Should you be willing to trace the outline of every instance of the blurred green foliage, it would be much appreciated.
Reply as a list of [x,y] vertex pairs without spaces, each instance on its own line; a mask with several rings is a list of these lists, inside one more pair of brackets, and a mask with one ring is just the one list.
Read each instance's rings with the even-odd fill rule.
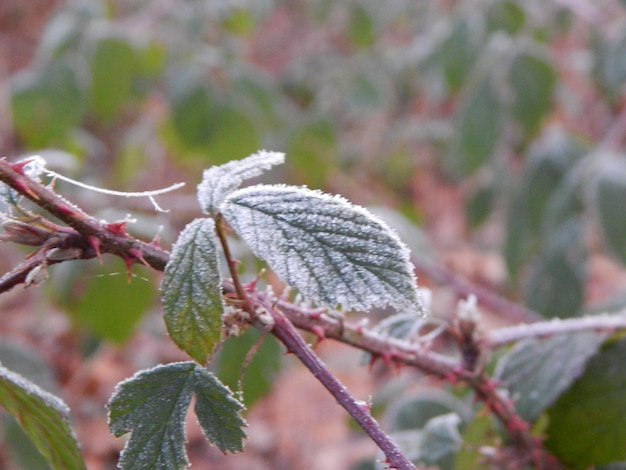
[[[401,203],[412,220],[421,220],[429,199],[410,200],[424,167],[432,164],[443,181],[470,189],[464,192],[468,234],[495,223],[503,237],[499,246],[508,269],[510,294],[547,317],[568,317],[583,313],[590,258],[600,249],[620,263],[626,263],[626,218],[622,209],[626,193],[626,160],[621,140],[611,141],[612,123],[619,125],[626,81],[626,6],[623,1],[589,6],[591,15],[565,2],[486,0],[436,2],[353,0],[342,2],[319,0],[240,2],[236,8],[220,2],[192,0],[157,9],[156,2],[80,0],[66,2],[48,21],[30,68],[10,77],[7,90],[14,132],[24,153],[54,146],[80,155],[86,175],[105,149],[115,157],[114,176],[141,168],[156,148],[177,167],[191,171],[243,157],[262,147],[288,152],[287,180],[316,187],[344,185],[346,191],[382,191]],[[80,296],[103,290],[78,279],[84,288],[67,294],[75,297],[63,301],[75,320],[106,338],[123,342],[149,304],[149,299],[122,319],[110,317],[106,326],[89,313],[100,307],[112,312],[112,298],[99,298],[94,306]],[[567,402],[552,411],[550,429],[557,428]],[[549,441],[566,457],[570,451],[564,439]],[[222,364],[243,353],[226,346]],[[124,296],[124,285],[107,285],[106,289]],[[480,434],[488,425],[468,427],[466,432]],[[250,376],[260,391],[269,385]],[[95,282],[114,282],[104,274]],[[275,360],[275,350],[263,354]],[[227,380],[234,385],[233,370]]]

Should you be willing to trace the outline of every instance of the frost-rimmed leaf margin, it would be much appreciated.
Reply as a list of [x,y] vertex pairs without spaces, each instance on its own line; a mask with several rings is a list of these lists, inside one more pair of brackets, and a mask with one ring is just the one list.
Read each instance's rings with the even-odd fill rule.
[[224,200],[230,193],[238,188],[245,180],[261,175],[264,171],[269,169],[273,166],[284,163],[285,155],[284,153],[263,150],[259,150],[258,152],[238,161],[232,161],[219,166],[212,167],[204,171],[202,181],[198,186],[198,199],[203,212],[210,215],[214,215]]
[[54,470],[86,470],[86,466],[81,455],[76,438],[70,426],[68,417],[70,412],[66,404],[59,398],[43,390],[20,375],[13,372],[0,365],[0,406],[14,416],[26,434]]
[[354,205],[342,197],[300,187],[280,185],[257,185],[231,192],[219,209],[225,219],[250,247],[256,256],[265,260],[276,274],[303,294],[319,303],[333,308],[340,304],[345,309],[366,310],[389,305],[423,313],[409,251],[387,224],[362,207]]
[[215,231],[215,222],[209,218],[200,218],[192,221],[184,228],[174,245],[166,267],[161,285],[161,297],[163,305],[165,322],[172,340],[183,350],[200,363],[204,363],[213,352],[221,338],[222,316],[224,309],[222,294],[222,281],[220,270]]
[[165,470],[186,468],[189,464],[185,449],[185,416],[194,392],[198,398],[195,408],[196,416],[207,439],[224,453],[242,451],[246,435],[242,428],[248,425],[240,414],[245,408],[234,396],[228,387],[224,385],[212,374],[193,361],[168,364],[137,372],[134,376],[118,384],[107,406],[109,414],[109,429],[117,438],[131,431],[131,435],[122,452],[119,465],[122,470]]

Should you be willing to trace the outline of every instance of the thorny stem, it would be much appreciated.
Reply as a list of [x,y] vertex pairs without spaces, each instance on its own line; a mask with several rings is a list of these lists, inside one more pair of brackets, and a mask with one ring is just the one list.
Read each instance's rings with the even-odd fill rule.
[[399,470],[415,470],[416,468],[400,450],[387,434],[383,431],[376,420],[371,416],[368,404],[357,402],[342,384],[334,376],[297,331],[291,322],[268,302],[264,302],[264,306],[272,316],[274,322],[272,334],[286,346],[289,352],[293,353],[309,370],[337,401],[357,422],[361,427],[385,454],[388,464],[393,468]]
[[[359,324],[353,325],[342,322],[317,310],[310,309],[282,300],[276,301],[263,292],[253,291],[246,293],[239,281],[235,284],[224,280],[223,288],[225,293],[237,294],[241,298],[247,298],[250,303],[248,307],[262,306],[272,314],[277,325],[271,330],[292,352],[302,354],[301,360],[319,377],[321,363],[292,326],[314,333],[319,338],[332,338],[361,349],[394,364],[406,364],[454,383],[464,382],[474,389],[478,397],[505,426],[521,457],[535,456],[533,462],[552,462],[555,466],[546,468],[558,468],[552,457],[543,447],[540,441],[529,435],[527,423],[517,414],[512,403],[498,389],[497,384],[486,376],[464,368],[462,362],[435,352],[425,346],[383,336]],[[139,260],[161,272],[169,260],[169,253],[158,246],[137,240],[123,231],[112,231],[109,224],[91,217],[45,186],[27,177],[10,163],[0,159],[0,180],[71,227],[60,227],[55,235],[63,239],[62,248],[79,248],[76,256],[53,261],[57,262],[97,257],[100,253],[110,253],[135,262]],[[612,317],[595,317],[591,320],[580,318],[523,325],[495,330],[484,335],[481,344],[483,348],[494,349],[512,341],[528,337],[539,337],[575,331],[598,329],[611,331],[626,327],[624,315]],[[42,253],[35,253],[10,272],[0,278],[0,293],[8,291],[16,285],[24,282],[29,272],[46,260]],[[369,427],[372,417],[350,396],[346,409]],[[380,435],[381,442],[392,454],[387,456],[391,464],[397,464],[395,452]],[[88,245],[93,246],[93,237],[98,240],[99,251],[84,249]],[[336,387],[339,395],[347,393],[338,381],[330,387]],[[458,292],[464,292],[467,286],[455,278]],[[425,273],[432,275],[437,273],[432,269],[423,269]],[[440,272],[439,281],[450,278]],[[329,385],[334,377],[327,371]],[[507,303],[495,303],[506,309]]]
[[[274,308],[272,303],[266,298],[257,297],[257,305],[261,304],[271,315],[273,320],[270,332],[309,369],[314,376],[356,421],[385,454],[388,463],[397,470],[416,470],[416,468],[406,457],[372,417],[368,405],[358,403],[347,390],[332,374],[321,360],[306,343],[290,321]],[[246,311],[251,314],[252,323],[257,323],[255,310],[239,278],[236,268],[237,262],[232,256],[225,234],[223,217],[219,213],[216,217],[216,231],[221,243],[228,266],[231,274],[233,286]],[[267,324],[258,324],[259,329],[267,331]]]

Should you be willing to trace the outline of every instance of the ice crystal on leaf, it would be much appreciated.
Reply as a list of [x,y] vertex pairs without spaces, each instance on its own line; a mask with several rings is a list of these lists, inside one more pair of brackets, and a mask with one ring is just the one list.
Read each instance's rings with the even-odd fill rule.
[[262,150],[241,160],[236,161],[232,161],[222,165],[212,167],[204,171],[202,181],[198,186],[198,198],[202,211],[208,214],[214,214],[216,210],[219,206],[230,193],[235,190],[246,180],[260,175],[265,171],[276,165],[283,164],[285,155],[283,153]]
[[305,295],[326,306],[334,307],[338,305],[349,309],[366,310],[372,307],[389,305],[421,312],[416,280],[406,247],[386,224],[363,208],[353,205],[343,198],[304,188],[278,185],[258,185],[232,192],[219,209],[227,221],[248,244],[255,254],[266,261],[275,272],[289,284],[297,288]]

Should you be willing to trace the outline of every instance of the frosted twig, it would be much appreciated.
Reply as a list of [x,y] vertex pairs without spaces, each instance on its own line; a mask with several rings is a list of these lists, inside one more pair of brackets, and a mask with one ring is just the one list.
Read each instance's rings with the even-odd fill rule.
[[53,178],[64,181],[78,187],[103,194],[130,198],[131,197],[148,197],[156,211],[161,212],[169,212],[163,209],[157,203],[153,196],[161,195],[175,190],[185,186],[185,182],[176,183],[165,188],[155,190],[136,192],[132,192],[118,191],[94,186],[78,181],[56,172],[45,168],[46,162],[40,155],[34,155],[27,158],[28,163],[26,167],[29,175],[35,179],[42,173]]

